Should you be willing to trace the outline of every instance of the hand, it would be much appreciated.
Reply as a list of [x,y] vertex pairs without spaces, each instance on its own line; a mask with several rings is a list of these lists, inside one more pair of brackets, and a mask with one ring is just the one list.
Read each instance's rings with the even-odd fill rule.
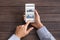
[[42,27],[43,25],[40,19],[40,17],[37,11],[35,9],[35,22],[31,24],[34,26],[34,27],[38,29]]
[[32,27],[27,30],[27,28],[30,22],[28,22],[24,25],[21,25],[17,26],[15,34],[17,35],[15,36],[18,36],[20,38],[24,37],[29,34],[29,32],[34,28]]

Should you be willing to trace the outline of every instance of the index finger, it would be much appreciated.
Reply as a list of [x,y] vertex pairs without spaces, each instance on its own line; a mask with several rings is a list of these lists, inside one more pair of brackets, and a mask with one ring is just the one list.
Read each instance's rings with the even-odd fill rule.
[[39,15],[36,9],[35,11],[35,15],[39,16],[37,15]]
[[26,28],[27,30],[27,28],[30,23],[30,21],[29,21],[25,24]]

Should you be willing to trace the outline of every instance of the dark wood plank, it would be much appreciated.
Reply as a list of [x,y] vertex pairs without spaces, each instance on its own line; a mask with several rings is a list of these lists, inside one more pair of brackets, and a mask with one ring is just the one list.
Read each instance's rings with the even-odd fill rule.
[[[13,14],[13,15],[17,13],[17,14],[21,15],[25,13],[24,12],[25,8],[23,7],[0,7],[0,14],[4,14],[4,15],[7,14],[8,15],[9,14]],[[45,6],[47,7],[36,7],[36,8],[40,14],[60,14],[60,10],[59,12],[60,8],[60,7],[51,7]],[[5,12],[6,12],[7,13],[5,13]]]
[[41,6],[43,7],[36,7],[36,8],[40,14],[60,14],[60,7],[56,6],[58,7],[52,7],[48,6],[50,7],[46,6]]
[[[40,17],[41,15],[41,20],[42,22],[47,28],[55,37],[57,40],[60,40],[60,0],[0,0],[0,40],[6,40],[13,34],[15,30],[17,25],[21,25],[24,24],[23,19],[24,12],[25,8],[24,9],[25,5],[24,7],[25,3],[35,3],[36,5],[36,9],[38,10]],[[30,34],[23,38],[21,39],[24,40],[29,40],[27,39],[32,40],[39,40],[38,35],[36,33],[36,29],[35,29],[31,31]],[[30,28],[30,25],[29,26]]]
[[56,22],[60,21],[60,14],[40,14],[42,22],[43,21],[58,21]]
[[58,0],[45,0],[47,1],[43,0],[0,0],[0,6],[24,6],[25,3],[35,3],[37,7],[38,6],[60,6],[60,1]]

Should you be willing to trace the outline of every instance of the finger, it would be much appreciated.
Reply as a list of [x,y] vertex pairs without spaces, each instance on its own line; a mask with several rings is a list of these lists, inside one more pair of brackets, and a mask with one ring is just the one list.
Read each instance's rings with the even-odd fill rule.
[[25,25],[26,27],[24,28],[28,29],[27,28],[30,23],[30,21],[28,21]]
[[23,19],[25,20],[25,15],[23,15]]
[[35,11],[35,15],[38,16],[40,15],[38,13],[36,9]]
[[27,34],[31,33],[29,32],[31,31],[35,28],[32,27],[28,29]]
[[24,25],[20,26],[23,27],[24,27]]
[[24,14],[24,16],[24,21],[26,18]]
[[17,26],[16,30],[19,30],[19,26]]
[[19,25],[18,27],[19,29],[25,26],[23,25]]
[[16,29],[20,28],[18,27],[18,25]]
[[26,16],[24,15],[23,15],[24,17]]
[[36,9],[35,11],[37,13],[38,13]]

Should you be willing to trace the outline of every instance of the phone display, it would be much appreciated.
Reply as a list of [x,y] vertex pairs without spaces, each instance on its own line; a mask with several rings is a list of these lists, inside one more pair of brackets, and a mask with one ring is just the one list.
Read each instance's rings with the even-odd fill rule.
[[30,22],[34,22],[35,18],[35,13],[34,15],[35,8],[35,4],[29,3],[31,4],[25,4],[25,15],[26,19],[25,17],[25,22],[30,21]]

